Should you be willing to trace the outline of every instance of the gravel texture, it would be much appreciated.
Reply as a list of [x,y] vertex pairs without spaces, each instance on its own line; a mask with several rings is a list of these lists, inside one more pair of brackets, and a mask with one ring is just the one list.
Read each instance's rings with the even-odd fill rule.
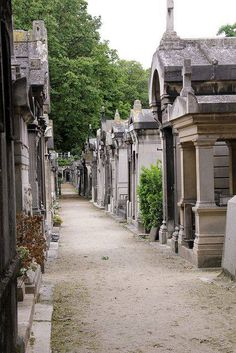
[[61,232],[58,258],[55,262],[48,264],[44,280],[55,284],[52,332],[52,353],[59,353],[163,353],[167,352],[182,353],[236,353],[236,284],[214,270],[206,271],[197,270],[183,259],[171,253],[167,247],[137,239],[120,224],[86,200],[73,198],[61,200],[61,215],[64,221]]

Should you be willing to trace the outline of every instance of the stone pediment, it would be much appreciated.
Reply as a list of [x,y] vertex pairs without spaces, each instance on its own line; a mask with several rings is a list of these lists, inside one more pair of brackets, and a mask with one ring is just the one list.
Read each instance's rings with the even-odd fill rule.
[[167,117],[168,115],[168,121],[170,121],[177,118],[185,115],[191,113],[196,113],[200,112],[200,110],[197,98],[194,94],[188,92],[187,97],[180,97],[182,96],[177,97],[173,105],[168,104],[168,112]]

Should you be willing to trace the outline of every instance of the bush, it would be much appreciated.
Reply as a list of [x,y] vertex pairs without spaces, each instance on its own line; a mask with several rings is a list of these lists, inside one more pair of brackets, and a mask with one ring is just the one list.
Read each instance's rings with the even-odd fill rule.
[[18,254],[20,259],[20,269],[17,275],[18,276],[20,276],[25,275],[25,274],[30,267],[31,261],[29,249],[23,246],[20,246],[16,248]]
[[64,222],[63,221],[59,214],[55,214],[53,217],[53,224],[56,225],[60,225]]
[[35,262],[43,267],[45,259],[46,241],[42,229],[42,217],[37,215],[33,216],[29,216],[22,213],[17,215],[17,244],[18,252],[21,258],[22,262],[21,266],[22,270],[27,269],[31,266],[31,264]]
[[150,231],[152,227],[158,227],[161,225],[162,221],[163,208],[162,203],[162,178],[161,165],[159,162],[156,166],[152,165],[148,168],[142,168],[142,172],[140,178],[140,183],[138,187],[138,193],[140,205],[141,220],[146,230]]

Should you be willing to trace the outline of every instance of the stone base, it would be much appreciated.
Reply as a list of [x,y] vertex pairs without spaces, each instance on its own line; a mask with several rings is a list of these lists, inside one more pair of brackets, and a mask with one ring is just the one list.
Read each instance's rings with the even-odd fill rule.
[[194,265],[199,268],[212,268],[221,267],[221,263],[222,255],[218,253],[211,253],[211,251],[206,249],[204,253],[195,249],[190,249],[182,245],[178,244],[178,251],[179,255]]
[[172,238],[170,241],[170,244],[172,252],[176,253],[177,255],[178,251],[178,241]]
[[166,244],[167,242],[167,238],[166,233],[159,233],[159,240],[160,244]]
[[194,207],[193,210],[195,213],[195,238],[193,246],[193,249],[188,248],[185,243],[181,241],[182,237],[179,237],[179,254],[187,260],[192,263],[196,266],[200,268],[216,267],[220,267],[221,263],[223,248],[226,218],[226,208],[208,204],[199,204]]

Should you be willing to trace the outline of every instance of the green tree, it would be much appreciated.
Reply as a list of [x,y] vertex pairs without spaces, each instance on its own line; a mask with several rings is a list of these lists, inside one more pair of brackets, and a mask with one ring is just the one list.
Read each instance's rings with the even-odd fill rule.
[[147,106],[147,98],[148,72],[137,62],[120,60],[116,51],[111,49],[108,42],[100,42],[99,29],[101,25],[101,17],[93,17],[87,13],[87,2],[83,0],[13,0],[14,28],[27,30],[31,28],[33,19],[44,19],[48,32],[48,37],[52,108],[51,117],[54,121],[55,143],[57,150],[79,152],[88,134],[89,124],[92,124],[94,131],[99,125],[99,114],[102,104],[106,109],[107,118],[113,118],[115,110],[119,109],[122,118],[127,118],[134,100],[139,99]]
[[142,172],[140,178],[140,183],[138,187],[138,193],[140,205],[141,220],[146,230],[149,231],[153,227],[160,227],[162,220],[162,208],[163,210],[162,201],[162,168],[159,162],[156,166],[152,165],[148,168],[142,168]]
[[218,35],[224,34],[227,37],[235,37],[236,35],[236,23],[235,23],[231,25],[229,25],[229,24],[221,26],[217,34]]

